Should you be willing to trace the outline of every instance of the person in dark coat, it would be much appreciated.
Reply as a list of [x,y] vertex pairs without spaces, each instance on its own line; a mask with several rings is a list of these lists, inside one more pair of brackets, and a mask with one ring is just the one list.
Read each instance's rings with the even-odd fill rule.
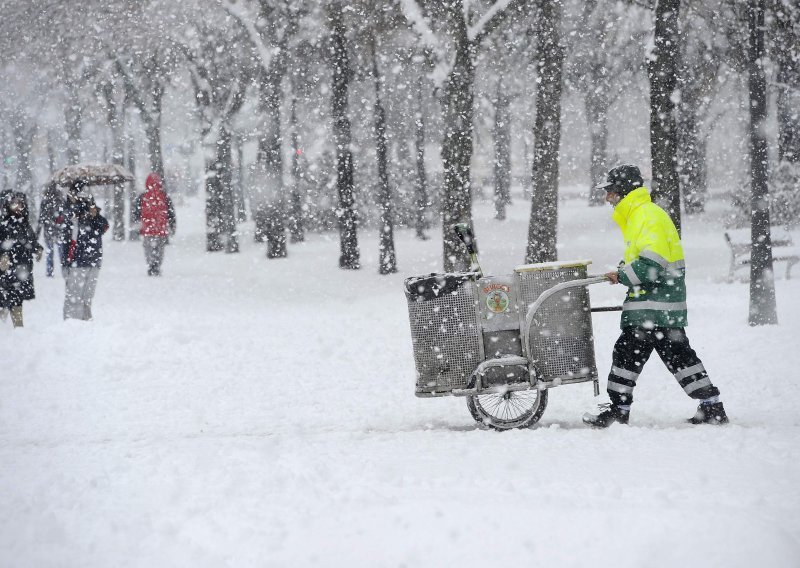
[[95,291],[103,256],[102,236],[109,228],[108,222],[100,213],[100,209],[91,197],[75,204],[76,218],[74,224],[77,229],[75,240],[71,241],[66,250],[66,260],[68,267],[66,278],[66,290],[64,306],[64,319],[75,319],[88,320],[92,319],[91,306]]
[[22,303],[35,297],[33,273],[33,259],[41,260],[43,248],[38,242],[35,234],[29,222],[27,202],[25,195],[18,192],[12,192],[7,196],[0,209],[0,315],[4,320],[9,310],[14,327],[23,327]]
[[93,197],[86,191],[86,184],[81,180],[75,180],[67,189],[66,196],[61,205],[57,214],[56,221],[58,236],[57,242],[63,275],[66,281],[68,278],[71,264],[68,260],[70,254],[74,254],[78,232],[78,217],[86,212]]
[[64,197],[55,182],[51,182],[46,187],[43,193],[40,208],[39,220],[36,235],[43,235],[46,252],[46,275],[52,278],[54,270],[54,249],[58,247],[59,235],[59,230],[57,219],[64,200]]

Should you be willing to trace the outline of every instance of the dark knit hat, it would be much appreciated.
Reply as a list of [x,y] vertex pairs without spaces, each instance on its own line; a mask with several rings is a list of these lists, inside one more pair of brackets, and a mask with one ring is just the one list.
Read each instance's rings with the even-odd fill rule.
[[597,189],[604,189],[608,192],[616,193],[622,197],[643,185],[643,179],[640,171],[638,167],[633,165],[623,164],[613,168],[608,172],[606,181],[596,186]]

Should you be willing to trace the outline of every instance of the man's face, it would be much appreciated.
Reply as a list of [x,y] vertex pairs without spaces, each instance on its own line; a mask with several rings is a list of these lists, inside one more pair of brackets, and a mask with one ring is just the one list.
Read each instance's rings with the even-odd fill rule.
[[606,193],[605,201],[614,207],[620,202],[621,198],[619,194],[614,192],[609,192]]
[[12,214],[19,216],[24,214],[25,208],[25,204],[21,200],[13,199],[9,204],[9,208]]

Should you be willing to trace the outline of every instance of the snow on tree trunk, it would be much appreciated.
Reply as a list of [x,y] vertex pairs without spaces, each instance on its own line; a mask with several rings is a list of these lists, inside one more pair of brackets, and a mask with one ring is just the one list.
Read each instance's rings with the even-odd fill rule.
[[680,207],[680,191],[677,164],[677,129],[675,113],[675,106],[678,97],[676,72],[679,49],[678,19],[681,0],[658,0],[655,13],[655,33],[653,50],[647,62],[648,77],[650,85],[650,139],[653,187],[652,192],[653,200],[663,207],[670,216],[679,232],[681,228]]
[[464,18],[456,18],[455,41],[456,50],[454,63],[447,77],[444,92],[444,133],[441,153],[444,169],[444,184],[441,208],[443,224],[443,263],[445,272],[467,271],[470,266],[469,256],[463,244],[451,229],[451,225],[464,223],[472,227],[471,197],[471,164],[473,148],[474,60],[476,47],[469,39]]
[[[107,81],[102,86],[101,90],[106,108],[106,117],[111,136],[111,163],[125,167],[124,133],[124,107],[121,100],[118,100],[120,89],[116,88],[113,82]],[[113,210],[111,218],[113,240],[120,241],[125,240],[125,189],[123,184],[114,184],[113,189]]]
[[66,83],[67,95],[64,112],[66,140],[66,157],[69,165],[78,164],[81,158],[80,153],[83,108],[79,96],[78,88],[71,81]]
[[332,109],[333,131],[336,149],[338,206],[337,215],[340,232],[340,250],[339,267],[345,269],[360,269],[360,255],[357,236],[357,217],[355,206],[353,164],[351,145],[351,127],[348,115],[348,90],[352,73],[348,56],[346,35],[341,5],[337,2],[332,2],[329,13],[329,21],[332,43],[332,64],[333,68],[332,95]]
[[238,243],[235,232],[236,227],[235,216],[234,198],[232,188],[232,161],[231,157],[232,143],[231,133],[226,125],[222,124],[219,128],[214,159],[208,161],[206,167],[206,201],[207,251],[218,251],[223,249],[227,252],[238,252]]
[[128,184],[129,208],[129,240],[135,241],[140,239],[140,232],[136,225],[137,221],[134,217],[135,211],[135,204],[138,194],[138,189],[135,185],[137,161],[136,160],[134,138],[128,135],[127,142],[126,159],[128,171],[133,175],[134,180]]
[[608,96],[605,90],[601,88],[594,88],[590,86],[585,95],[585,103],[586,115],[590,133],[590,178],[591,186],[589,190],[589,205],[603,205],[605,201],[605,191],[594,189],[596,185],[604,181],[608,168],[607,158],[608,138],[608,113],[610,105]]
[[379,188],[378,193],[378,203],[380,212],[379,237],[379,273],[383,275],[397,272],[397,268],[393,227],[393,218],[392,195],[389,181],[387,156],[388,150],[388,144],[386,130],[386,113],[382,103],[380,90],[381,80],[373,41],[372,56],[372,65],[375,84],[374,123],[374,130],[376,141],[376,152]]
[[290,118],[291,138],[292,155],[291,170],[291,178],[292,182],[290,196],[288,222],[288,226],[291,242],[295,243],[305,241],[303,217],[303,200],[300,194],[301,188],[300,161],[300,156],[302,152],[299,141],[299,129],[296,112],[297,99],[293,89],[291,104]]
[[797,3],[787,0],[774,3],[775,21],[777,32],[774,44],[777,72],[775,88],[777,92],[776,100],[778,120],[778,160],[800,164],[800,7]]
[[[256,200],[259,204],[269,200],[271,207],[277,212],[271,218],[273,233],[285,232],[285,217],[282,173],[283,169],[281,115],[282,94],[281,83],[283,73],[273,68],[273,72],[268,74],[262,72],[261,95],[261,107],[267,118],[267,124],[259,139],[258,150],[256,158],[256,168],[263,183],[256,186]],[[267,258],[278,258],[269,254]]]
[[534,141],[532,202],[525,261],[530,264],[557,260],[556,242],[557,238],[560,131],[562,80],[564,53],[561,41],[561,25],[562,9],[561,2],[542,2],[540,10],[540,37],[538,49],[539,69],[538,75],[536,115],[534,130]]
[[164,182],[165,189],[166,183],[164,172],[161,132],[162,102],[164,90],[163,85],[157,84],[154,88],[151,94],[152,98],[152,106],[150,112],[144,113],[142,115],[144,123],[145,136],[147,141],[148,155],[151,171],[159,174]]
[[696,113],[696,106],[687,100],[681,102],[682,112],[679,119],[678,150],[678,162],[680,183],[685,211],[689,214],[700,213],[704,211],[708,192],[705,160],[706,156],[706,141],[700,130]]
[[[419,105],[415,115],[415,162],[416,166],[415,189],[415,209],[414,213],[415,233],[417,238],[421,240],[427,240],[428,238],[424,231],[428,229],[428,225],[425,214],[430,205],[428,196],[427,177],[425,161],[425,146],[426,138],[424,109],[421,95]],[[419,86],[419,92],[422,93],[421,80]]]
[[777,319],[770,231],[769,196],[767,181],[768,177],[767,169],[768,163],[767,143],[764,128],[767,112],[767,103],[766,80],[764,68],[764,10],[765,0],[749,0],[749,77],[751,168],[751,255],[749,321],[750,326],[778,323]]
[[506,90],[506,86],[501,77],[497,82],[497,88],[495,100],[494,126],[493,130],[494,148],[494,188],[495,218],[503,221],[506,217],[506,206],[511,203],[510,187],[511,181],[511,154],[510,150],[511,140],[511,114],[510,109],[511,99]]

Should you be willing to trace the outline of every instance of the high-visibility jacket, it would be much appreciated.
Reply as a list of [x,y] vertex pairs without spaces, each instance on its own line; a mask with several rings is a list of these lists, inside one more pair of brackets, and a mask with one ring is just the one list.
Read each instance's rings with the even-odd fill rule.
[[627,296],[623,304],[621,328],[633,326],[679,328],[687,325],[687,313],[684,257],[679,235],[669,215],[652,201],[646,187],[640,187],[625,196],[614,208],[613,218],[621,228],[626,246],[624,261],[618,269],[619,281],[628,287]]

